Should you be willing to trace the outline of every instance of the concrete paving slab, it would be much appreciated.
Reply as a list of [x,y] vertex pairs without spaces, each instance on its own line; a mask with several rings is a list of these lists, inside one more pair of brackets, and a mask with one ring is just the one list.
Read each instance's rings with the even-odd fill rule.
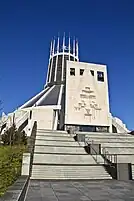
[[34,201],[36,200],[41,201],[45,200],[46,201],[134,201],[134,182],[132,181],[127,182],[121,181],[112,180],[110,181],[105,180],[93,181],[55,181],[35,180],[30,180],[30,183],[27,195],[26,201]]

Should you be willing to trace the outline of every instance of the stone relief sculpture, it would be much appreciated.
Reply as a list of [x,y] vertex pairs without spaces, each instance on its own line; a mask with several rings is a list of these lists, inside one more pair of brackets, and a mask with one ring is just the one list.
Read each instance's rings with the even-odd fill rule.
[[74,106],[74,109],[78,112],[83,111],[84,117],[84,118],[88,118],[89,121],[91,121],[91,119],[95,119],[97,114],[101,109],[97,103],[96,102],[96,95],[95,95],[93,90],[90,89],[90,87],[85,87],[80,94],[80,100],[77,105]]

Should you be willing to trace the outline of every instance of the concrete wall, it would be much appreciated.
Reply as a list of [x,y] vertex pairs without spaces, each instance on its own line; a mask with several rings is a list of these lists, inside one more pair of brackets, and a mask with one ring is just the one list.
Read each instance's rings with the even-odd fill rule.
[[[67,63],[66,84],[66,98],[65,119],[65,124],[70,124],[91,125],[106,126],[110,126],[109,109],[108,85],[107,74],[107,69],[105,65],[77,62],[68,61]],[[104,82],[98,81],[97,78],[97,71],[103,72],[104,74]],[[75,76],[71,75],[70,74],[70,68],[75,68]],[[84,69],[84,71],[83,75],[80,75],[80,69]],[[94,76],[91,74],[90,70],[94,71]]]
[[120,180],[127,181],[132,179],[132,174],[131,163],[120,163],[122,164],[117,164],[117,180]]
[[21,175],[29,175],[30,165],[30,153],[23,153],[23,154],[22,164]]
[[57,107],[59,106],[41,106],[39,107],[40,106],[31,108],[32,112],[32,118],[31,125],[32,123],[32,122],[37,121],[37,125],[38,129],[53,129],[54,125],[54,120],[55,122],[54,115],[54,110],[59,108]]
[[112,124],[116,127],[117,131],[117,133],[123,133],[130,132],[130,131],[122,121],[122,120],[116,117],[112,117]]

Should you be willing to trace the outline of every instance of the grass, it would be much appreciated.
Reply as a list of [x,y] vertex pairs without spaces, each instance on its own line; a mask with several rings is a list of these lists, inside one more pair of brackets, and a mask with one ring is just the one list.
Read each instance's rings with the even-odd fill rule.
[[26,146],[20,145],[18,146],[0,146],[0,196],[2,196],[6,191],[8,187],[9,186],[13,184],[16,179],[20,176],[21,172],[22,157],[24,152],[26,151]]

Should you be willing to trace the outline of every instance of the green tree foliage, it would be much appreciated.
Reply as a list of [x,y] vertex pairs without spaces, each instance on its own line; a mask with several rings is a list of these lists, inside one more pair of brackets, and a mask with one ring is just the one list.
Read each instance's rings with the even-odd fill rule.
[[23,153],[26,150],[26,146],[22,145],[16,145],[12,146],[0,146],[0,196],[2,196],[6,191],[8,187],[8,186],[12,185],[13,182],[20,176],[21,172],[22,157]]
[[24,131],[21,131],[17,130],[15,124],[13,124],[12,127],[9,128],[1,137],[1,139],[4,145],[14,145],[21,144],[26,145],[27,143],[27,137]]
[[17,130],[15,124],[13,124],[1,137],[2,143],[3,141],[3,145],[0,146],[0,196],[2,196],[6,191],[8,186],[9,186],[20,176],[22,163],[22,158],[23,154],[27,149],[26,147],[27,143],[27,137],[24,131],[21,131]]

